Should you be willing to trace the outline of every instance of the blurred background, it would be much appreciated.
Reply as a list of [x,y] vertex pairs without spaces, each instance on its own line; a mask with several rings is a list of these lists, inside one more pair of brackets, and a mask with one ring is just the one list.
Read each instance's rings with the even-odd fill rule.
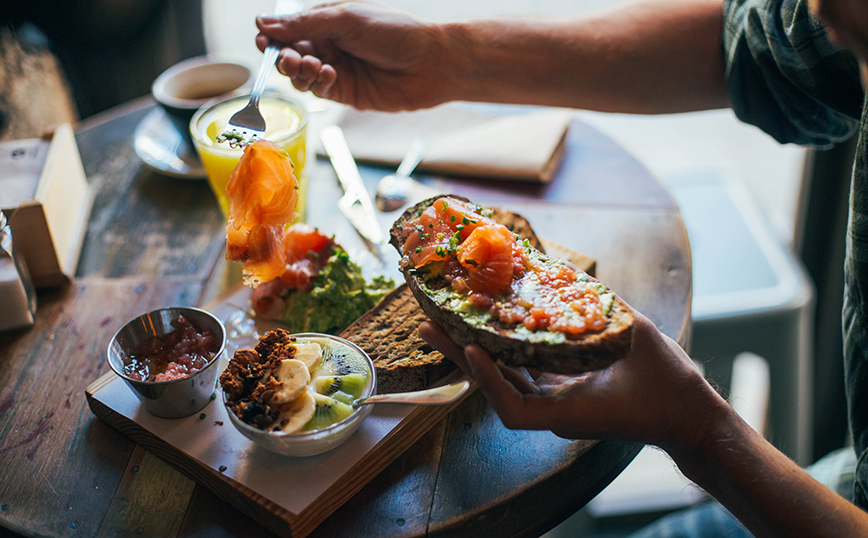
[[[779,144],[755,128],[740,123],[729,110],[672,115],[639,116],[577,112],[580,118],[620,143],[670,188],[684,215],[694,254],[694,332],[692,354],[724,392],[744,394],[759,429],[803,466],[847,443],[842,377],[840,319],[843,243],[852,143],[821,151]],[[254,43],[254,16],[273,10],[274,0],[47,0],[39,2],[2,2],[0,14],[0,140],[34,137],[55,123],[87,119],[134,99],[148,97],[153,79],[166,68],[183,59],[206,53],[234,58],[256,68],[261,56]],[[600,498],[547,536],[619,536],[664,512],[702,500],[704,496],[690,487],[659,453],[643,453],[621,483],[616,482]],[[569,15],[610,8],[624,0],[438,0],[380,0],[385,4],[437,21],[506,15]],[[323,110],[333,106],[308,95],[300,96],[312,109]],[[289,82],[275,73],[270,84],[295,94]],[[747,379],[747,385],[733,386],[737,379]]]

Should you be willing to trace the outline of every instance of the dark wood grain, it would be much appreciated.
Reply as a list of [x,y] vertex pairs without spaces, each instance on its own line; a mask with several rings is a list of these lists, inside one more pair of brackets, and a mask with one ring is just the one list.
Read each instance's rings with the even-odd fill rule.
[[[102,353],[110,335],[127,319],[158,306],[202,304],[237,279],[237,268],[222,263],[224,221],[205,182],[165,178],[150,171],[136,158],[131,142],[135,126],[154,106],[147,98],[90,119],[77,128],[77,139],[95,200],[74,286],[41,292],[37,323],[33,328],[0,336],[0,527],[31,536],[266,536],[270,532],[151,453],[141,449],[91,414],[85,403],[84,388],[107,370]],[[312,537],[536,536],[563,520],[609,483],[640,448],[629,443],[562,440],[546,432],[508,432],[481,396],[475,394],[427,433],[314,530]],[[576,120],[570,128],[566,158],[551,183],[544,187],[445,177],[422,178],[430,186],[517,211],[529,219],[539,235],[597,259],[597,275],[668,334],[685,345],[689,337],[690,258],[686,232],[673,200],[636,160],[594,129]],[[347,225],[334,205],[341,191],[328,162],[318,161],[310,167],[309,221],[327,229]],[[385,170],[363,166],[361,173],[370,192]],[[394,217],[380,215],[384,226]]]
[[50,536],[66,536],[73,530],[81,535],[96,536],[118,487],[134,447],[126,438],[94,417],[84,401],[84,388],[108,369],[104,357],[104,350],[114,332],[125,322],[144,311],[197,297],[201,286],[198,282],[171,282],[89,279],[79,279],[75,284],[65,289],[40,294],[37,324],[27,331],[0,334],[0,470],[0,504],[8,508],[0,511],[0,524],[15,531]]
[[203,281],[209,276],[216,261],[222,256],[225,240],[222,236],[225,222],[206,181],[171,178],[153,172],[142,163],[135,153],[132,142],[136,125],[153,107],[151,99],[141,99],[114,112],[111,127],[104,127],[102,121],[107,116],[97,116],[78,130],[76,138],[94,198],[89,226],[84,242],[76,276],[101,276],[115,278],[130,275],[151,275],[163,277],[191,276]]
[[358,536],[376,536],[386,538],[406,538],[426,535],[429,521],[428,508],[433,502],[442,453],[443,440],[446,434],[446,420],[429,430],[412,448],[408,450],[314,531],[311,536],[317,538],[354,538]]
[[100,528],[99,536],[176,536],[185,517],[190,498],[196,486],[194,482],[179,473],[158,457],[137,446],[129,461],[112,503]]

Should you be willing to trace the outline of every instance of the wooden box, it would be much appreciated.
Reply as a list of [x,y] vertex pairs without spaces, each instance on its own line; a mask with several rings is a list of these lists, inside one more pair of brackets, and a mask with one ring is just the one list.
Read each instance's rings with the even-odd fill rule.
[[83,167],[71,126],[64,123],[43,138],[19,140],[0,144],[0,207],[6,215],[18,248],[22,254],[36,288],[61,285],[70,281],[74,275],[80,252],[90,207],[91,199]]

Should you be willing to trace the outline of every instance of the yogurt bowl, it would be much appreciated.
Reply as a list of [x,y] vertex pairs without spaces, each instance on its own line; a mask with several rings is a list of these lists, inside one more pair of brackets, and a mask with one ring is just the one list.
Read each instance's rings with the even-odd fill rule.
[[[356,431],[372,410],[370,405],[353,408],[352,401],[373,395],[376,390],[376,374],[372,360],[360,347],[345,339],[332,335],[316,333],[291,334],[287,331],[275,331],[263,337],[255,350],[239,350],[219,378],[223,390],[223,401],[232,424],[242,434],[259,446],[276,453],[289,456],[310,456],[323,453],[340,445]],[[303,390],[284,391],[288,385],[300,385],[306,379]],[[296,362],[282,363],[300,360],[307,365],[307,375]]]

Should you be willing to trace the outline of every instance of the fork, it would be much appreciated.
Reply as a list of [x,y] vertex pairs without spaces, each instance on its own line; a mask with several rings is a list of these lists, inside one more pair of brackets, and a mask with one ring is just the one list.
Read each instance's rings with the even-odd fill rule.
[[[231,147],[242,147],[264,137],[266,130],[266,123],[259,109],[259,104],[268,78],[280,52],[280,47],[271,44],[265,49],[262,61],[253,86],[248,104],[231,117],[223,134],[218,137],[217,142],[229,141]],[[300,0],[278,0],[275,7],[275,15],[286,15],[300,12],[304,6]]]

